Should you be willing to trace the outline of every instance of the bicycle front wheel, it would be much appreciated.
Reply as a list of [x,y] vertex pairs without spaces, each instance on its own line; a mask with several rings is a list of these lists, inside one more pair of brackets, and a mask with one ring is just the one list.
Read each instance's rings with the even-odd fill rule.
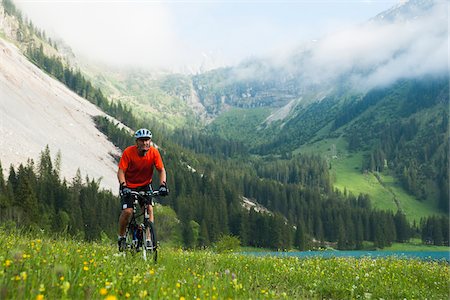
[[158,255],[157,242],[154,224],[150,222],[146,222],[146,228],[148,228],[149,234],[145,233],[145,244],[143,248],[145,249],[145,253],[143,253],[145,261],[150,255],[155,263],[157,262]]

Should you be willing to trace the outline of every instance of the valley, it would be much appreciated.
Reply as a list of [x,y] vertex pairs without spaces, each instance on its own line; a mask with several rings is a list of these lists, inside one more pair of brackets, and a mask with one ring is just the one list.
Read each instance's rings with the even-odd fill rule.
[[[401,63],[421,49],[408,39],[375,58],[360,49],[347,48],[362,60],[350,61],[345,65],[323,59],[324,49],[333,37],[323,39],[286,58],[290,65],[275,64],[269,59],[250,59],[239,64],[194,74],[177,74],[137,69],[119,70],[80,61],[65,52],[70,48],[51,40],[31,24],[24,22],[10,1],[4,1],[0,16],[3,26],[1,44],[6,54],[2,63],[2,120],[7,120],[1,128],[11,140],[25,141],[18,148],[32,150],[20,153],[20,160],[13,156],[19,152],[12,149],[1,160],[3,171],[0,204],[4,210],[0,217],[4,221],[20,218],[24,208],[13,200],[29,191],[31,203],[42,203],[46,198],[44,191],[51,193],[51,203],[33,206],[35,215],[48,211],[50,221],[37,220],[29,225],[57,231],[62,222],[72,234],[79,234],[91,240],[115,235],[113,228],[102,230],[94,216],[94,209],[85,205],[77,212],[90,227],[85,229],[70,216],[71,207],[64,198],[87,203],[91,197],[101,199],[95,204],[112,211],[117,201],[109,192],[116,191],[115,160],[123,148],[133,142],[129,132],[142,127],[150,127],[166,163],[172,196],[161,203],[175,214],[172,243],[189,248],[210,247],[224,235],[238,236],[244,246],[307,250],[333,243],[340,249],[361,249],[367,240],[379,249],[420,237],[424,243],[448,245],[448,137],[449,81],[447,69],[420,64],[407,75],[394,72],[389,78],[380,78],[392,62]],[[377,32],[389,29],[392,35],[404,36],[406,23],[417,30],[413,40],[422,33],[421,24],[440,42],[446,37],[440,26],[428,27],[427,22],[434,16],[439,24],[444,22],[438,2],[413,0],[395,8],[395,18],[388,24],[381,18],[367,22],[362,29]],[[49,178],[40,166],[50,159],[49,155],[58,151],[60,144],[62,164],[56,159],[45,170],[55,175],[52,189],[46,187]],[[266,214],[243,209],[243,199],[249,199],[266,208]],[[42,126],[33,145],[28,138]],[[10,72],[25,69],[28,77]],[[113,225],[117,216],[108,216],[106,221]],[[436,60],[442,59],[441,53],[436,51]],[[61,177],[58,169],[61,165],[64,171]],[[75,172],[81,167],[83,176]]]

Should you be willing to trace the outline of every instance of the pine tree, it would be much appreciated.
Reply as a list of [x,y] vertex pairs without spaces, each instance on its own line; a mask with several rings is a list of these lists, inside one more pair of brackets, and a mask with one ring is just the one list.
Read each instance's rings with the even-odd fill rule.
[[[18,181],[18,185],[17,190],[15,194],[15,199],[21,199],[17,202],[17,206],[21,208],[22,216],[18,225],[23,225],[28,226],[32,224],[37,224],[41,222],[40,217],[40,213],[38,207],[38,200],[34,190],[33,189],[29,179],[25,176],[19,176]],[[20,165],[19,168],[20,171]]]
[[396,235],[397,239],[396,240],[401,243],[405,242],[409,240],[411,235],[411,230],[408,222],[406,219],[405,213],[404,215],[399,209],[394,217],[394,219],[396,230]]
[[3,173],[3,170],[2,165],[0,160],[0,195],[6,195],[7,190],[6,188],[6,184]]
[[198,240],[198,245],[203,248],[209,246],[210,242],[209,241],[209,236],[205,220],[203,219],[201,223],[199,235]]
[[307,239],[306,234],[304,229],[305,225],[304,225],[303,221],[299,221],[299,223],[297,223],[295,235],[294,244],[300,251],[303,251],[307,249],[308,247],[307,243]]

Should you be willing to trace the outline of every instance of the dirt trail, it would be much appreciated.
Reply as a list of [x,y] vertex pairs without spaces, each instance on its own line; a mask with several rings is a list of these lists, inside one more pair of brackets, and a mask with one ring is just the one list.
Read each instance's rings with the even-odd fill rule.
[[378,173],[376,172],[374,173],[373,173],[376,178],[380,184],[381,185],[393,196],[393,201],[397,207],[397,209],[401,212],[403,212],[400,202],[397,198],[395,193],[394,193],[390,187],[386,186],[386,185],[382,180]]

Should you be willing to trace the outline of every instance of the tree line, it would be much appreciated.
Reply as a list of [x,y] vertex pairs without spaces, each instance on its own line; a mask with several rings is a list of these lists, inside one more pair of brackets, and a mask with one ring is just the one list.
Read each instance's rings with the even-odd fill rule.
[[88,177],[83,179],[79,170],[71,182],[67,182],[65,178],[61,178],[60,171],[60,154],[52,161],[48,145],[41,153],[40,158],[37,164],[30,158],[26,164],[20,164],[16,169],[10,165],[9,174],[6,181],[2,171],[0,175],[0,223],[12,223],[21,228],[38,228],[50,232],[66,233],[70,235],[90,240],[100,239],[102,232],[111,236],[117,232],[117,224],[119,208],[117,198],[110,191],[100,190],[99,181]]
[[[177,216],[171,218],[171,223],[160,227],[164,233],[168,227],[177,229],[171,231],[172,237],[163,236],[164,241],[181,237],[181,244],[187,247],[207,247],[216,242],[224,235],[238,236],[243,245],[276,249],[288,249],[295,247],[302,250],[330,244],[340,249],[361,249],[364,241],[372,241],[375,247],[383,248],[394,242],[406,242],[413,236],[421,236],[425,243],[448,246],[448,217],[432,217],[422,220],[419,227],[410,225],[403,214],[372,210],[367,196],[361,195],[356,197],[335,191],[323,196],[318,190],[292,185],[283,188],[281,184],[265,182],[244,182],[242,187],[233,183],[230,177],[219,177],[226,174],[210,163],[201,175],[175,162],[182,157],[176,152],[164,152],[171,192],[170,196],[162,200],[162,204],[172,207]],[[60,154],[52,161],[48,147],[42,152],[37,165],[31,160],[15,169],[11,166],[6,180],[0,173],[0,223],[12,222],[18,226],[39,228],[51,232],[60,232],[90,240],[100,239],[103,234],[115,238],[119,211],[119,199],[109,191],[99,190],[99,181],[86,177],[84,181],[79,172],[70,183],[59,176]],[[266,204],[272,212],[258,212],[254,209],[244,209],[241,194],[262,198],[262,194],[269,194]],[[277,199],[278,195],[289,195],[288,202],[283,204],[283,196]],[[287,216],[282,212],[284,204],[289,207]],[[239,189],[244,187],[251,187],[247,191]],[[157,219],[164,220],[161,214]]]

